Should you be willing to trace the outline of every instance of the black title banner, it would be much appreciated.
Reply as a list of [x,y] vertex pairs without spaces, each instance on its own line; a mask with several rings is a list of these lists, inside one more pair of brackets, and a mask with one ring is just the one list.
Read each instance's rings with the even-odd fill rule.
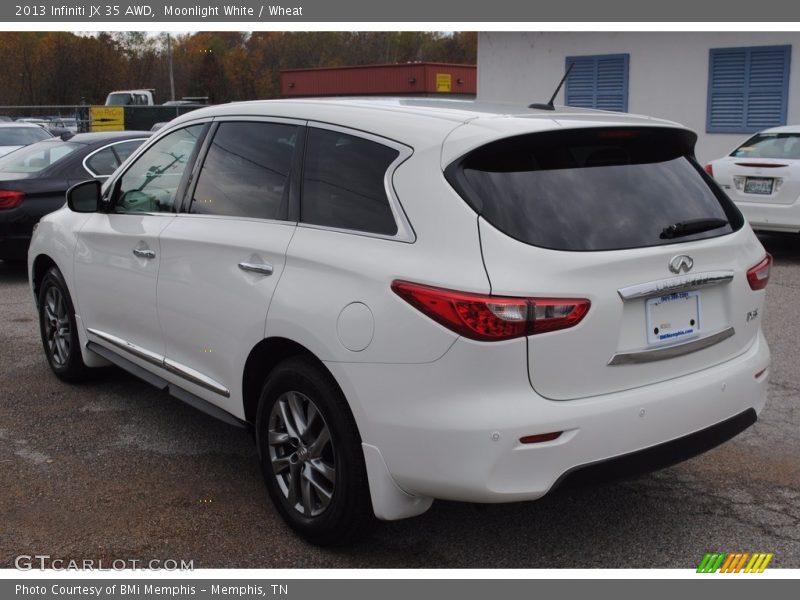
[[200,23],[231,22],[271,25],[289,23],[361,23],[365,22],[406,23],[475,23],[475,29],[482,29],[481,24],[510,22],[534,24],[538,22],[676,22],[739,23],[750,29],[757,22],[800,23],[800,2],[787,2],[783,0],[759,0],[756,11],[751,0],[673,0],[666,2],[659,0],[563,0],[559,2],[504,0],[481,1],[473,0],[407,0],[391,3],[368,0],[284,0],[278,3],[255,0],[212,1],[180,0],[161,2],[126,2],[44,1],[0,5],[0,20],[13,27],[13,23],[117,23],[178,23],[185,22]]

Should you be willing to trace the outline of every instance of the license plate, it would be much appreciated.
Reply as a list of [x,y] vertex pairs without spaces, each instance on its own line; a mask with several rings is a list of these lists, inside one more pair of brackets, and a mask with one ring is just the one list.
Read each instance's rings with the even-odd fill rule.
[[690,291],[670,294],[646,300],[647,339],[649,344],[654,345],[673,343],[698,335],[700,331],[700,291]]
[[745,180],[745,184],[744,189],[745,193],[769,195],[773,190],[774,179],[770,178],[752,177],[747,177]]

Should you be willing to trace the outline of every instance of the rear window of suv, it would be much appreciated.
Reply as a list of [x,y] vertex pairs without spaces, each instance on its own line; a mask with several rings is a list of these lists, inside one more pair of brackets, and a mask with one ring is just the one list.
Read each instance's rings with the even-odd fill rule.
[[728,198],[699,167],[692,157],[695,135],[685,130],[661,128],[588,128],[516,136],[488,144],[472,152],[446,169],[446,177],[464,199],[487,221],[506,234],[525,243],[546,248],[573,251],[599,251],[643,247],[709,238],[730,233],[743,225],[743,217]]

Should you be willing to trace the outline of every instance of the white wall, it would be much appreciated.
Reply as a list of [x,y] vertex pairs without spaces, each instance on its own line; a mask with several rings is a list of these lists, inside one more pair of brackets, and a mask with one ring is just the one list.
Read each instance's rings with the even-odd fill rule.
[[[573,33],[553,32],[481,32],[478,39],[478,100],[520,103],[547,102],[564,72],[566,56],[625,53],[630,54],[628,112],[666,118],[684,124],[698,133],[697,156],[702,163],[726,154],[750,134],[705,134],[709,56],[709,48],[775,45],[792,45],[787,124],[800,124],[800,32],[716,32],[577,32]],[[556,103],[564,103],[563,90],[556,99]]]

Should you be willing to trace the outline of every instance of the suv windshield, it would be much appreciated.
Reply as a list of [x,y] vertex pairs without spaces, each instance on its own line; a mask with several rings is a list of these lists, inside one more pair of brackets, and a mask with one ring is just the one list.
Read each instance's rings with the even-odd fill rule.
[[741,158],[767,158],[790,159],[800,159],[800,133],[759,133],[748,140],[733,152],[730,156]]
[[493,142],[472,152],[449,167],[445,175],[457,191],[488,222],[511,237],[532,245],[559,250],[596,251],[643,247],[701,239],[727,234],[741,227],[744,219],[730,201],[702,171],[691,156],[695,135],[685,130],[658,128],[596,129],[592,128],[524,135]]

